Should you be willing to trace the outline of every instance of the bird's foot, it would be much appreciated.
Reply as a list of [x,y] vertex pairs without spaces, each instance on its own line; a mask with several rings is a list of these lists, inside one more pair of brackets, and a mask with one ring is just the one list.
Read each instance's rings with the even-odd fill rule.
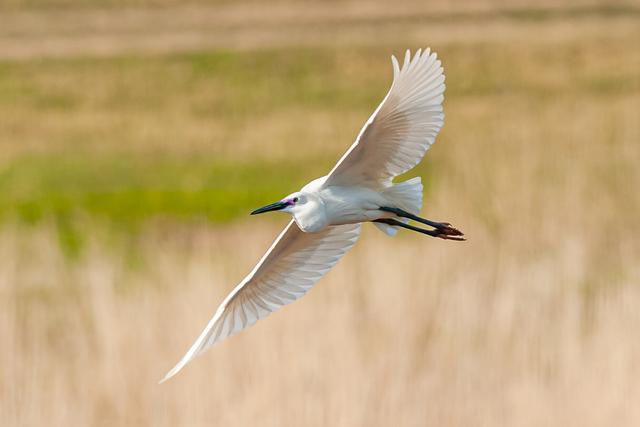
[[[443,222],[445,223],[436,223],[435,225],[436,231],[443,235],[448,236],[464,236],[464,233],[454,227],[449,223]],[[450,239],[453,240],[459,240],[461,239]],[[466,239],[462,238],[461,241]],[[441,236],[436,236],[439,237]]]
[[463,233],[451,226],[447,226],[445,227],[439,227],[434,230],[429,234],[434,237],[439,238],[446,240],[462,241],[466,241],[466,239],[463,234]]

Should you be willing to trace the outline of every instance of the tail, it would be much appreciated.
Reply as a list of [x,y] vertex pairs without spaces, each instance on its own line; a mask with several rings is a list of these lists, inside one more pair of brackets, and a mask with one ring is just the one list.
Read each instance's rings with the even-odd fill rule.
[[[393,185],[383,190],[382,195],[388,200],[391,205],[402,209],[410,213],[417,215],[421,211],[423,200],[423,187],[420,177],[416,177],[406,181]],[[397,228],[383,223],[374,223],[381,231],[390,236],[394,236],[397,232]],[[408,222],[403,218],[403,222]]]

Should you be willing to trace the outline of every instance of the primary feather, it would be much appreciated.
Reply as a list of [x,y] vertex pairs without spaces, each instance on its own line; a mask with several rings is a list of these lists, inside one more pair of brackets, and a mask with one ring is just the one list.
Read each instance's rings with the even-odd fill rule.
[[318,233],[303,233],[292,220],[253,270],[224,300],[207,326],[189,350],[173,369],[163,378],[162,382],[172,377],[196,356],[215,344],[243,330],[271,313],[303,296],[321,277],[335,265],[338,261],[357,241],[360,231],[360,224],[352,224],[329,227]]
[[375,189],[380,189],[390,185],[393,178],[410,170],[420,162],[428,149],[433,143],[444,122],[443,103],[445,89],[443,69],[436,53],[431,53],[429,48],[424,51],[418,50],[412,58],[408,50],[401,69],[397,60],[392,56],[394,75],[393,83],[387,95],[363,127],[355,142],[343,156],[328,175],[324,185],[359,185]]

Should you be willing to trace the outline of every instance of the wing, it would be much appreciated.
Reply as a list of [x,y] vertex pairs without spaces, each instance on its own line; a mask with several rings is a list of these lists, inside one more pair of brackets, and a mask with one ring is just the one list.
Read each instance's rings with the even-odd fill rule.
[[269,314],[305,295],[320,278],[335,265],[338,261],[357,241],[360,231],[360,224],[332,226],[319,233],[303,233],[292,220],[249,275],[226,297],[204,330],[186,354],[161,382],[165,381],[177,373],[191,360],[206,349],[252,325]]
[[428,49],[423,52],[419,49],[411,59],[411,53],[407,50],[402,69],[393,55],[394,80],[389,92],[360,132],[355,142],[339,161],[329,174],[324,185],[360,185],[375,189],[386,187],[394,177],[410,170],[420,162],[428,148],[432,145],[444,122],[443,105],[445,87],[443,69],[436,53],[431,53]]

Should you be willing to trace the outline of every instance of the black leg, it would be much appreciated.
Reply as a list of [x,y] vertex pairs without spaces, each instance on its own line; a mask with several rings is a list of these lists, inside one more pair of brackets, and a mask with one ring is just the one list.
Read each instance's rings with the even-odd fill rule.
[[398,216],[410,219],[435,228],[441,232],[448,235],[455,236],[461,236],[464,234],[457,229],[453,227],[448,223],[442,223],[429,220],[410,213],[398,208],[390,207],[380,207],[379,210],[388,212],[393,213]]
[[431,236],[447,240],[463,241],[467,239],[458,235],[453,235],[449,234],[444,230],[436,228],[435,230],[429,230],[416,227],[393,218],[381,218],[373,221],[403,228],[407,229]]

